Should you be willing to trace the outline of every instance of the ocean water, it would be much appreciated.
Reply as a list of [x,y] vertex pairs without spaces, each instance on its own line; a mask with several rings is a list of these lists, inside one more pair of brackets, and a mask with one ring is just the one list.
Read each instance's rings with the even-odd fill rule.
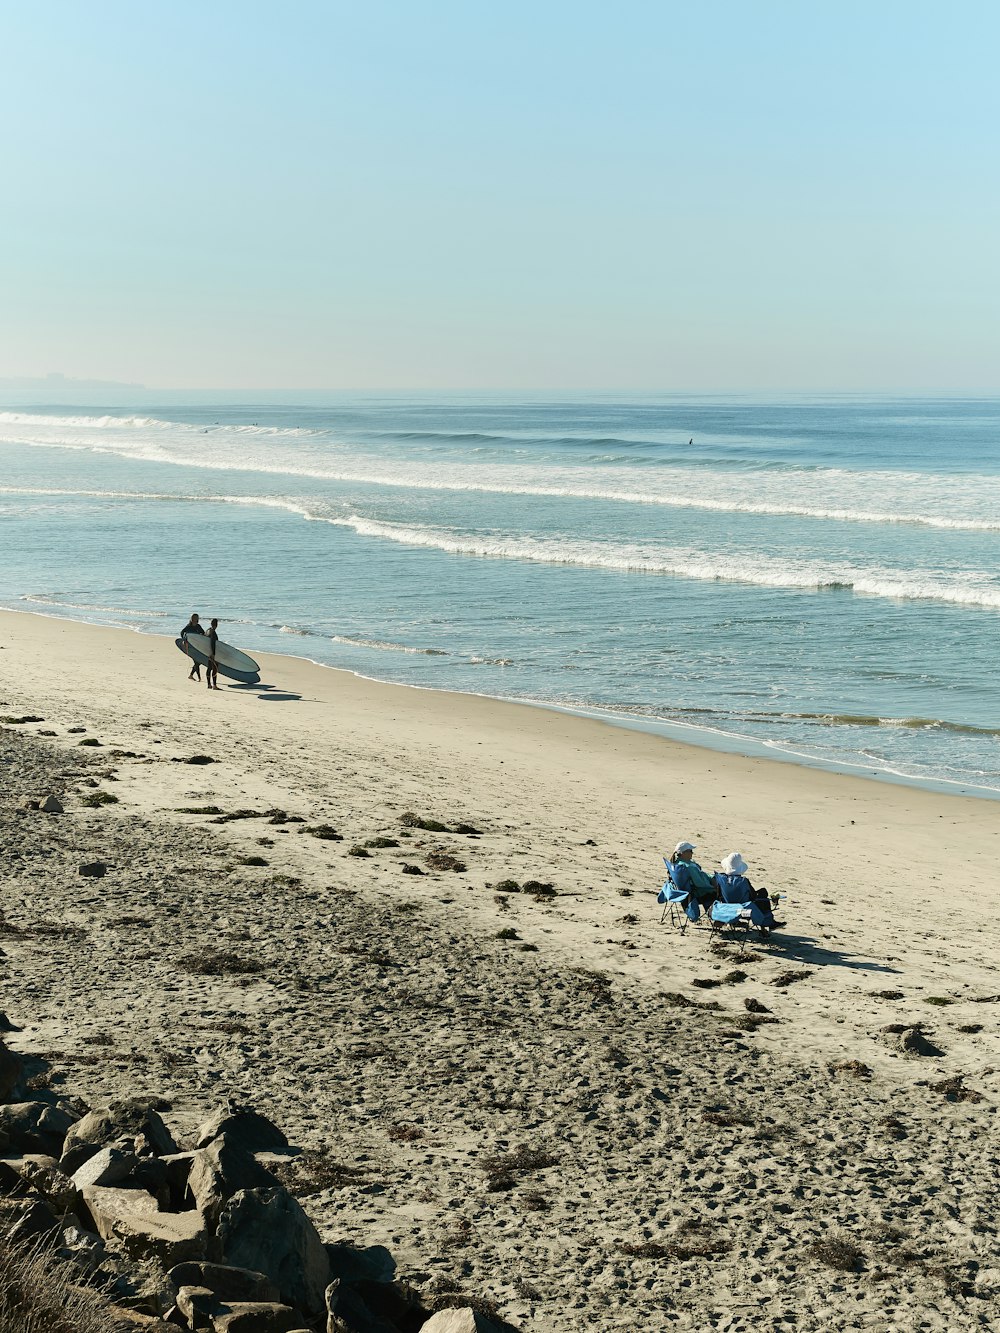
[[310,404],[0,409],[0,605],[175,637],[192,610],[222,618],[223,638],[244,648],[287,652],[384,680],[553,704],[705,743],[995,797],[1000,793],[1000,400],[639,396],[509,397],[344,396]]

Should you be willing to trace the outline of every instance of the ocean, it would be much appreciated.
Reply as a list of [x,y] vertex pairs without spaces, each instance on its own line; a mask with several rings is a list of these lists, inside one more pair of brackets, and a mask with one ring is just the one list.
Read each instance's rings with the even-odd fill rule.
[[381,680],[539,702],[702,744],[994,798],[1000,795],[1000,400],[984,398],[795,397],[640,395],[330,395],[325,402],[86,408],[29,406],[0,409],[0,605],[164,635],[164,653],[192,611],[221,618],[222,637],[245,649],[286,652]]

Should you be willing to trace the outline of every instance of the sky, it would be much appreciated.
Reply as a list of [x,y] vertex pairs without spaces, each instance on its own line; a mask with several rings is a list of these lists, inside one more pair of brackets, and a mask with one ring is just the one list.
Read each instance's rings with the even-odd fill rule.
[[168,388],[820,390],[1000,391],[1000,176],[998,165],[1000,11],[994,4],[839,0],[642,0],[353,0],[7,0],[0,10],[5,67],[0,89],[0,377],[62,374]]

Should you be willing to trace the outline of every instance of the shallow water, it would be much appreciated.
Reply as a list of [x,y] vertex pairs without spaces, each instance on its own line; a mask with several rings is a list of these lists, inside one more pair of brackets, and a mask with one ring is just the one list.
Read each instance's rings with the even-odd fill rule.
[[290,652],[385,680],[556,703],[706,740],[988,794],[1000,794],[1000,694],[995,675],[1000,609],[1000,402],[994,400],[616,397],[563,400],[464,396],[448,398],[345,396],[322,405],[166,407],[134,411],[29,407],[0,410],[0,516],[4,545],[0,597],[2,604],[175,636],[193,609],[223,618],[223,637],[245,648]]

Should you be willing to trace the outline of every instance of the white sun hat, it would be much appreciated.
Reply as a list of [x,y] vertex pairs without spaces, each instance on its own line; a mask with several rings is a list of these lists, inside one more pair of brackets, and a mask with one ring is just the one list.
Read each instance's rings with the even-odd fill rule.
[[687,841],[681,841],[675,846],[673,854],[676,855],[688,851],[692,851],[695,849],[695,845]]
[[747,871],[748,866],[738,851],[730,854],[722,860],[721,864],[725,873],[742,875]]

